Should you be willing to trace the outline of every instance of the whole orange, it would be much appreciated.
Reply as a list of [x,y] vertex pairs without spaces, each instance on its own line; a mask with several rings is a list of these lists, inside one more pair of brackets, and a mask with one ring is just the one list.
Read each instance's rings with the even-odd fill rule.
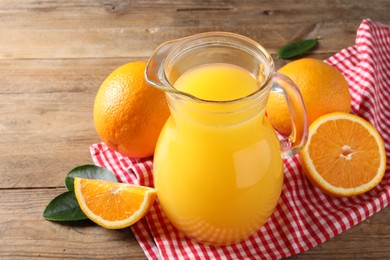
[[95,99],[94,108],[94,121],[96,130],[104,143],[110,148],[124,155],[137,158],[152,156],[161,130],[170,113],[166,102],[165,95],[162,91],[151,86],[145,81],[144,72],[147,63],[143,61],[138,62],[130,62],[114,70],[104,81],[98,91]]
[[[306,108],[309,125],[316,119],[321,116],[333,112],[350,112],[351,99],[347,82],[343,75],[335,68],[321,60],[309,58],[303,58],[289,63],[282,67],[278,72],[287,76],[296,84],[300,91]],[[269,98],[267,106],[267,115],[269,120],[276,129],[281,133],[286,135],[291,133],[291,121],[287,105],[284,97],[282,93],[271,92]]]

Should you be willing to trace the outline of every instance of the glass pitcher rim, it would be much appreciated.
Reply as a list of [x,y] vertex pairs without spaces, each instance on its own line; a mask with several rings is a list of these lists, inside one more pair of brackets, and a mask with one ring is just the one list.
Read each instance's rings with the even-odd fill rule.
[[[273,59],[270,53],[261,44],[250,38],[246,36],[237,33],[221,31],[210,31],[191,35],[168,41],[161,44],[152,52],[151,59],[157,50],[165,45],[172,44],[177,44],[172,48],[178,48],[185,43],[191,40],[204,37],[213,36],[217,36],[230,37],[245,41],[246,42],[251,44],[257,50],[261,52],[269,63],[269,71],[266,75],[265,80],[260,84],[257,90],[249,94],[239,98],[228,100],[216,100],[206,99],[200,98],[187,92],[181,91],[174,87],[170,82],[165,69],[166,60],[169,58],[172,51],[170,51],[165,59],[161,64],[164,68],[162,76],[163,84],[157,84],[156,82],[148,80],[147,72],[149,64],[150,58],[147,64],[145,71],[145,78],[148,83],[167,93],[188,98],[193,101],[201,103],[218,104],[230,104],[234,103],[248,100],[262,96],[270,90],[272,78],[275,71],[275,67]],[[218,42],[219,45],[222,45],[222,42]],[[258,81],[257,77],[255,81]]]

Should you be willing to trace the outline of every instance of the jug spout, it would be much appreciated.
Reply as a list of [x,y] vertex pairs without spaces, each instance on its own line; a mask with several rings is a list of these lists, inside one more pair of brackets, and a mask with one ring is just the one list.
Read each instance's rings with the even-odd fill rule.
[[166,42],[158,46],[155,50],[152,55],[149,59],[145,71],[145,78],[147,82],[151,85],[160,89],[164,91],[172,91],[172,88],[170,87],[170,83],[166,75],[165,70],[165,61],[173,46],[176,39],[172,41]]

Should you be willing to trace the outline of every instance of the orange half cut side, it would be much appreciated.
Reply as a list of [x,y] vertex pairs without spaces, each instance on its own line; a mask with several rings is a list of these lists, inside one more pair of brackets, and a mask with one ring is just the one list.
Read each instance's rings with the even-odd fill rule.
[[133,224],[143,217],[147,213],[154,202],[156,197],[156,191],[152,188],[136,185],[121,183],[111,182],[100,180],[79,178],[75,178],[74,184],[76,197],[80,207],[87,217],[99,225],[109,229],[117,229],[127,227]]
[[386,154],[383,141],[380,135],[374,127],[368,122],[360,117],[347,113],[337,112],[322,116],[312,123],[309,129],[309,136],[308,141],[304,149],[300,153],[301,157],[302,167],[306,175],[311,182],[326,193],[337,196],[349,196],[358,195],[368,191],[375,187],[383,178],[386,167]]

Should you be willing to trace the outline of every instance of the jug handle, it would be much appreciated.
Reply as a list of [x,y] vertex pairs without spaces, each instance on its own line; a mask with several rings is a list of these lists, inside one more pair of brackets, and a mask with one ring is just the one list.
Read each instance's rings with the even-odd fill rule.
[[292,126],[292,130],[290,134],[287,138],[280,140],[280,144],[282,152],[282,158],[287,158],[292,156],[300,152],[306,144],[308,136],[308,121],[306,111],[302,97],[299,90],[293,81],[286,76],[278,73],[275,73],[273,78],[274,84],[271,89],[271,92],[275,92],[282,93],[286,100],[288,108],[290,115]]

